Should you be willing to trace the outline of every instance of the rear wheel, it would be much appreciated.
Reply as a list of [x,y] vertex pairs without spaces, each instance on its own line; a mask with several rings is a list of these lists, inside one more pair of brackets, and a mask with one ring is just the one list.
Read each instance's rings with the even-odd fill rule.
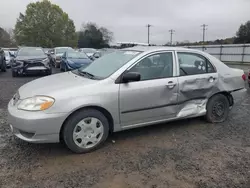
[[230,108],[229,108],[230,106],[228,98],[224,95],[222,94],[218,94],[209,99],[207,106],[207,111],[206,118],[208,122],[215,123],[219,123],[223,122],[227,119],[229,112]]
[[108,136],[109,132],[109,124],[107,119],[100,111],[92,109],[84,109],[72,115],[66,122],[63,129],[62,133],[63,139],[65,143],[69,149],[76,153],[86,153],[94,150],[101,146],[104,143]]
[[67,72],[68,70],[67,65],[66,67],[66,63],[64,67],[64,72]]
[[58,64],[56,61],[55,66],[55,68],[60,68],[60,61]]
[[12,77],[17,77],[18,75],[18,73],[12,70]]
[[60,71],[64,71],[62,64],[61,62],[60,65]]

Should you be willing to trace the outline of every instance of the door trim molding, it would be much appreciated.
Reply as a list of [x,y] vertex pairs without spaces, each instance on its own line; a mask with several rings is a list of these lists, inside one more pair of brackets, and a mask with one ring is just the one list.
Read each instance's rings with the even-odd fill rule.
[[150,110],[159,108],[163,108],[165,107],[179,105],[192,100],[199,100],[206,99],[206,97],[196,97],[198,98],[193,98],[186,100],[175,103],[165,104],[166,105],[161,105],[150,107],[144,108],[134,109],[123,111],[120,113],[123,114],[135,112]]

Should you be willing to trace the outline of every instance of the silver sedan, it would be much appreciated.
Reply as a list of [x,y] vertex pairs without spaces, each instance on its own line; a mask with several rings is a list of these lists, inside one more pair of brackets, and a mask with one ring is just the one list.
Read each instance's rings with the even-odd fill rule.
[[110,133],[138,127],[180,119],[201,116],[205,116],[210,123],[218,123],[226,120],[234,102],[232,92],[244,89],[245,76],[242,70],[230,68],[214,57],[204,52],[182,48],[158,47],[135,47],[108,54],[96,60],[89,66],[75,70],[38,79],[26,84],[20,88],[8,104],[9,123],[14,134],[22,140],[35,143],[53,143],[61,141],[65,142],[68,148],[77,153],[86,153],[99,147],[107,138]]

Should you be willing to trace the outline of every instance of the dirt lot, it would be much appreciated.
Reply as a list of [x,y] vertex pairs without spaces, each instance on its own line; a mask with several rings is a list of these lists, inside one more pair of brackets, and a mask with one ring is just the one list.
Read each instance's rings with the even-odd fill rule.
[[44,144],[38,145],[26,143],[12,136],[9,129],[6,118],[6,107],[9,100],[19,87],[29,81],[34,79],[34,77],[12,78],[9,70],[7,73],[0,73],[0,188],[25,187],[29,188],[40,187],[73,187],[116,188],[144,187],[147,188],[189,188],[193,187],[202,188],[218,188],[235,187],[250,188],[250,92],[245,92],[240,95],[236,95],[236,104],[231,112],[228,120],[224,123],[214,125],[206,123],[202,118],[191,119],[136,129],[111,135],[104,147],[92,153],[81,155],[73,154],[60,144]]

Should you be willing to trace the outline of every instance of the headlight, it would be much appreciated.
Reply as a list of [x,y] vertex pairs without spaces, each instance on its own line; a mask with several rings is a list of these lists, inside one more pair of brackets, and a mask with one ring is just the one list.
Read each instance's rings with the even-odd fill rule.
[[46,67],[48,65],[50,61],[49,60],[47,57],[46,59],[42,60],[42,62]]
[[21,61],[14,61],[12,64],[12,66],[16,67],[17,66],[23,65],[23,62]]
[[49,61],[49,59],[47,58],[43,60],[42,59],[42,63],[48,63]]
[[34,97],[23,99],[18,106],[18,109],[22,110],[33,111],[40,111],[45,110],[49,108],[54,104],[55,100],[53,98],[45,96],[34,96]]

